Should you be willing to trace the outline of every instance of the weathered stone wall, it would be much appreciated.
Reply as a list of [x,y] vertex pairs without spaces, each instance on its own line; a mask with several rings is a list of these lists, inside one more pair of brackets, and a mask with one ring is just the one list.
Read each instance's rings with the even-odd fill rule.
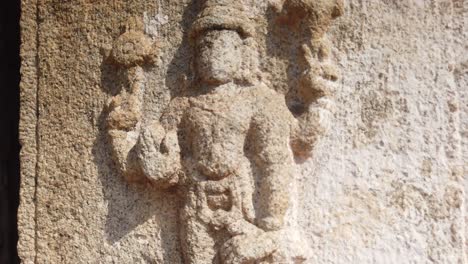
[[[296,159],[294,180],[289,190],[291,203],[286,223],[300,233],[307,246],[307,263],[466,263],[465,203],[467,148],[467,109],[466,5],[464,1],[431,0],[397,1],[350,0],[345,2],[345,13],[333,25],[329,34],[332,60],[338,65],[341,76],[334,90],[334,115],[329,121],[331,129],[316,143],[310,160]],[[20,236],[19,249],[23,263],[182,263],[177,210],[182,206],[179,194],[172,190],[157,190],[148,185],[128,183],[124,180],[113,157],[106,126],[108,100],[120,94],[124,70],[109,59],[114,43],[133,19],[144,21],[145,34],[158,45],[158,57],[154,65],[145,67],[147,89],[144,96],[144,119],[157,119],[181,86],[190,81],[191,60],[194,55],[187,33],[200,8],[198,2],[165,0],[155,1],[44,1],[22,0],[22,86],[21,103],[22,183],[19,219]],[[257,41],[260,57],[259,68],[270,88],[280,93],[287,89],[289,76],[295,74],[296,52],[288,51],[272,19],[275,15],[264,1],[249,1],[256,16]]]
[[304,191],[313,190],[315,194],[302,196],[303,211],[311,213],[303,217],[302,224],[311,224],[309,235],[320,262],[329,263],[465,263],[466,257],[464,190],[466,186],[467,59],[466,52],[467,29],[466,25],[467,1],[349,1],[346,15],[334,29],[333,38],[343,77],[337,100],[339,107],[334,124],[334,132],[321,142],[314,160],[304,167]]

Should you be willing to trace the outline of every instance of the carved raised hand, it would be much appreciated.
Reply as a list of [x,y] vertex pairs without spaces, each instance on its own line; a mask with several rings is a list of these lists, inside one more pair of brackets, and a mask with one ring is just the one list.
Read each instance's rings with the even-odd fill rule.
[[146,79],[143,65],[153,62],[155,53],[150,40],[140,31],[133,29],[134,25],[115,41],[111,54],[111,59],[125,70],[128,84],[119,94],[111,99],[109,105],[109,114],[107,119],[108,129],[115,161],[123,174],[128,181],[146,181],[163,188],[169,187],[177,183],[180,171],[180,151],[177,136],[175,131],[166,132],[162,126],[157,121],[150,124],[143,124],[144,97],[146,88]]
[[137,142],[141,128],[141,123],[143,108],[143,98],[145,90],[145,79],[142,67],[133,67],[127,70],[130,85],[130,89],[121,91],[122,93],[112,98],[109,104],[109,115],[107,119],[108,131],[110,138],[114,159],[124,176],[130,181],[138,181],[139,170],[135,165],[135,158],[132,154],[132,150]]
[[291,140],[291,145],[296,157],[305,158],[309,157],[319,137],[327,132],[330,127],[330,120],[335,108],[332,99],[335,91],[333,89],[338,78],[337,70],[330,60],[330,44],[325,35],[333,20],[342,15],[344,11],[344,5],[343,0],[280,0],[272,2],[279,13],[279,22],[294,31],[299,35],[311,37],[303,41],[300,53],[302,57],[297,58],[298,65],[302,68],[302,72],[299,76],[292,91],[296,93],[296,111],[293,111],[296,118],[292,129]]

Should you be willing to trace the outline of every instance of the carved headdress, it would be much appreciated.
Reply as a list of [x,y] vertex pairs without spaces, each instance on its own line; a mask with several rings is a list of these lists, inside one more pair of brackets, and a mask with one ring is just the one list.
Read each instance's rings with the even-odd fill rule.
[[242,37],[252,37],[255,33],[255,29],[251,20],[251,12],[247,9],[248,7],[240,1],[236,0],[205,0],[203,6],[202,10],[192,25],[190,32],[190,37],[193,41],[201,34],[208,30],[220,30],[224,29],[237,31]]

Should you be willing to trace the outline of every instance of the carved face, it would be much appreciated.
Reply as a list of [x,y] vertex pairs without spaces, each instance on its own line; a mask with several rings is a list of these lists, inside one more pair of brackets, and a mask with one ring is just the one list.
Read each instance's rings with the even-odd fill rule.
[[197,44],[197,50],[196,67],[198,74],[202,81],[209,84],[220,85],[233,81],[240,70],[242,62],[242,49],[243,41],[237,32],[232,30],[210,30],[203,34],[205,35],[199,37]]

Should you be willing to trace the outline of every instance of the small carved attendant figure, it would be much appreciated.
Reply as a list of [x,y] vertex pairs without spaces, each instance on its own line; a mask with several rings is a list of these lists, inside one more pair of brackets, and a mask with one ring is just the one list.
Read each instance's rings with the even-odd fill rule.
[[245,7],[240,1],[216,0],[207,0],[202,11],[193,24],[190,33],[190,38],[194,45],[195,53],[193,68],[196,78],[191,87],[190,95],[173,99],[160,119],[149,124],[141,124],[142,96],[144,89],[144,77],[140,66],[129,70],[131,91],[113,100],[108,120],[115,158],[127,179],[131,181],[147,181],[158,187],[165,188],[177,186],[185,205],[180,209],[181,241],[185,264],[231,263],[300,263],[301,259],[286,259],[279,243],[285,215],[289,203],[288,190],[292,176],[293,154],[290,142],[300,124],[285,104],[285,96],[264,85],[256,75],[256,55],[253,24]]

